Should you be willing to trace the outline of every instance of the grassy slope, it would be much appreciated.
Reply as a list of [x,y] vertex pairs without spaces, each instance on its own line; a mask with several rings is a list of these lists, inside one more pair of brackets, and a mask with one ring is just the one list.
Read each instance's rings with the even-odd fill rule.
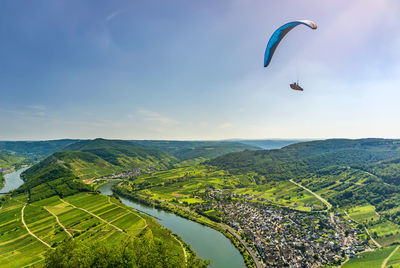
[[113,140],[98,139],[94,140],[77,142],[65,148],[66,151],[79,151],[93,154],[113,165],[127,169],[128,168],[135,169],[133,168],[153,166],[160,168],[167,168],[177,161],[174,157],[160,150],[140,145],[132,142],[119,140]]
[[[107,243],[117,243],[130,236],[144,235],[149,239],[165,241],[173,251],[182,258],[182,263],[184,262],[183,251],[178,242],[171,236],[169,232],[148,216],[139,214],[116,200],[102,195],[86,193],[80,193],[63,199],[72,205],[63,202],[56,196],[28,204],[24,212],[24,219],[30,231],[51,246],[55,247],[70,237],[67,231],[77,239],[83,241],[103,241]],[[44,255],[48,248],[27,232],[21,221],[21,211],[27,199],[27,195],[18,195],[4,203],[0,215],[0,267],[8,267],[11,263],[14,268],[35,263],[39,265],[43,264]],[[55,214],[64,228],[58,223]],[[96,217],[89,213],[93,213]]]

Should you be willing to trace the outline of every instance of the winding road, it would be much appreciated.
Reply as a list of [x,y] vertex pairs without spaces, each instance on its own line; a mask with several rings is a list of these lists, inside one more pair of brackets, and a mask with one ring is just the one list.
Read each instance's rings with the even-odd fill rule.
[[59,220],[58,216],[55,214],[45,206],[42,207],[46,210],[52,215],[56,218],[56,220],[60,227],[62,227],[63,230],[73,239],[74,239],[72,235]]
[[[364,226],[365,230],[372,241],[378,248],[379,248],[383,247],[373,238],[369,232],[368,228]],[[348,211],[343,210],[347,217],[353,221],[357,223],[359,223],[359,222],[350,217],[350,215],[346,212]]]
[[319,195],[309,189],[298,183],[294,181],[292,180],[294,179],[290,179],[290,183],[291,182],[297,186],[302,188],[310,193],[322,202],[327,206],[327,209],[325,210],[330,210],[328,209],[332,208],[332,206],[327,200],[323,198]]

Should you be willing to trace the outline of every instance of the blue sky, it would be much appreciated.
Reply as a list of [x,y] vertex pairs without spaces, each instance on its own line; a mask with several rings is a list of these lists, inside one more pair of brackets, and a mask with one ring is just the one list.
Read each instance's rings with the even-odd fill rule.
[[[400,127],[398,123],[400,92],[400,2],[395,0],[349,0],[326,1],[315,0],[281,1],[174,1],[90,1],[2,0],[0,7],[0,140],[27,140],[66,138],[181,139],[274,138],[399,137]],[[263,57],[267,40],[275,29],[286,22],[298,19],[312,19],[319,25],[316,31],[300,26],[287,35],[278,48],[268,69],[263,67]],[[290,91],[289,85],[298,75],[305,92]]]

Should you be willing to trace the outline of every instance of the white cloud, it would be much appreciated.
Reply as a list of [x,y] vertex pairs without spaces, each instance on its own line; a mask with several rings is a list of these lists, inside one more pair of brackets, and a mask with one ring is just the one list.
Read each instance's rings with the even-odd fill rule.
[[31,105],[29,106],[28,107],[28,108],[36,110],[38,110],[42,111],[47,109],[48,108],[44,105]]
[[232,127],[233,125],[233,124],[229,122],[225,122],[221,124],[218,126],[218,129],[227,129]]
[[139,109],[138,112],[141,116],[142,115],[145,120],[160,123],[164,125],[174,125],[178,124],[178,121],[174,119],[160,114],[156,112],[144,109]]
[[105,20],[106,20],[107,23],[119,15],[125,11],[123,10],[119,10],[115,11],[111,13],[107,16]]

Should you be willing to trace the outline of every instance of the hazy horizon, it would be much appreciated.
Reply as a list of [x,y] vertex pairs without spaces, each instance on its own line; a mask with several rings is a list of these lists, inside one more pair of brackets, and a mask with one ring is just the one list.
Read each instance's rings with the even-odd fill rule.
[[142,141],[173,141],[227,141],[225,142],[233,141],[231,142],[238,141],[236,142],[245,141],[297,141],[302,142],[324,140],[334,140],[339,139],[337,140],[344,139],[352,140],[367,139],[380,139],[395,140],[399,140],[400,138],[394,137],[382,138],[384,137],[360,137],[356,138],[340,137],[316,138],[253,138],[255,139],[249,138],[250,139],[242,138],[237,138],[215,139],[145,139],[125,138],[127,139],[121,138],[106,138],[102,137],[82,138],[76,137],[78,138],[70,138],[66,138],[44,139],[20,139],[22,140],[1,139],[0,142],[31,142],[42,141],[65,140],[92,140],[99,139],[114,140],[135,141],[135,140]]

